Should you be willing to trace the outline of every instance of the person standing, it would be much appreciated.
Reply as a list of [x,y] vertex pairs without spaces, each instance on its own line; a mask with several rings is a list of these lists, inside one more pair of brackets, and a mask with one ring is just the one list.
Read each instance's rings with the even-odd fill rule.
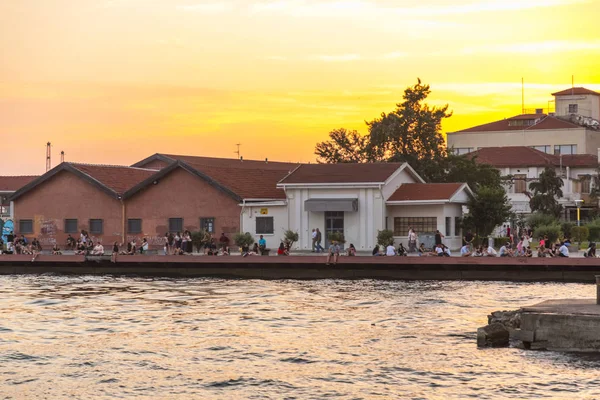
[[408,238],[408,243],[409,247],[408,252],[411,253],[415,252],[417,247],[417,234],[413,229],[412,227],[409,227]]
[[319,229],[320,228],[316,228],[316,252],[319,253],[324,251],[324,249],[321,244],[322,239],[322,235]]
[[224,232],[223,232],[220,238],[219,237],[219,242],[222,249],[224,249],[228,247],[229,245],[229,239]]
[[312,238],[312,250],[310,250],[314,253],[316,251],[317,235],[316,228],[315,230],[313,227],[311,236]]
[[474,236],[470,230],[468,230],[463,239],[463,247],[464,245],[468,246],[468,247],[470,254],[473,250],[472,244],[474,239]]
[[445,236],[441,234],[442,233],[438,230],[436,230],[435,235],[435,245],[442,245],[442,238],[446,237]]

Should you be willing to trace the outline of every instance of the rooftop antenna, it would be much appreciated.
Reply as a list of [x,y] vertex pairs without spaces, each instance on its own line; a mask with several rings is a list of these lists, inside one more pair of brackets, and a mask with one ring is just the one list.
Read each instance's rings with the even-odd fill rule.
[[49,142],[47,142],[46,153],[46,172],[50,170],[51,168],[51,143]]
[[238,144],[234,144],[237,146],[237,150],[233,153],[237,154],[239,160],[240,158],[241,160],[240,149],[241,143],[236,143]]
[[574,93],[574,75],[572,75],[572,86],[571,95],[575,94]]
[[65,152],[63,151],[61,151],[61,163],[65,162],[64,161],[65,156]]
[[522,114],[525,114],[524,99],[524,79],[522,76]]

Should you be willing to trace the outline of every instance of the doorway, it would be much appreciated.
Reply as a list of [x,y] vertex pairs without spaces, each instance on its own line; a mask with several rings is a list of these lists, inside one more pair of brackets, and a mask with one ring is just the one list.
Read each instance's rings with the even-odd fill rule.
[[329,236],[330,233],[339,232],[344,233],[344,211],[325,211],[325,246],[326,250],[330,245]]

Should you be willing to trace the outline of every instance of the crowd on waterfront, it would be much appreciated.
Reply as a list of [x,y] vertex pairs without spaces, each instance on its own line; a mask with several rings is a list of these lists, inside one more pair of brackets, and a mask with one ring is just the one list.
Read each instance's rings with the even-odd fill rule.
[[[570,257],[571,240],[567,237],[554,242],[546,236],[540,237],[537,247],[533,246],[532,231],[528,229],[520,230],[517,243],[508,226],[502,226],[502,232],[509,240],[499,246],[497,251],[491,239],[487,246],[481,244],[474,246],[475,237],[470,230],[464,235],[458,256],[463,257],[562,257]],[[407,235],[408,241],[406,248],[402,242],[395,248],[393,238],[387,246],[376,245],[372,250],[372,256],[403,256],[416,255],[422,257],[434,256],[439,257],[452,257],[452,251],[443,242],[445,237],[438,229],[435,233],[433,246],[428,249],[424,243],[418,243],[418,234],[411,226]],[[82,230],[76,240],[70,233],[65,242],[66,254],[101,256],[107,253],[100,240],[94,243],[87,231]],[[6,237],[6,248],[0,239],[0,247],[5,254],[37,255],[42,252],[42,245],[36,237],[30,240],[23,235],[15,235],[11,232]],[[194,255],[194,243],[191,232],[187,230],[182,233],[165,233],[162,254],[167,255]],[[207,237],[201,238],[196,245],[197,251],[210,256],[226,256],[231,254],[229,237],[224,233],[217,239],[207,233]],[[113,242],[111,256],[143,254],[148,252],[150,245],[144,236],[141,240],[134,238],[125,243]],[[327,250],[327,264],[338,262],[340,255],[357,256],[357,250],[352,243],[345,250],[342,243],[333,239]],[[243,245],[239,248],[241,256],[269,255],[270,250],[266,246],[266,241],[261,234],[260,239],[251,246]],[[318,228],[312,230],[312,252],[319,253],[326,252],[321,244],[322,234]],[[290,256],[292,243],[282,241],[276,251],[277,256]],[[592,242],[583,253],[584,257],[596,258],[596,244]],[[55,242],[50,253],[57,256],[64,253]]]

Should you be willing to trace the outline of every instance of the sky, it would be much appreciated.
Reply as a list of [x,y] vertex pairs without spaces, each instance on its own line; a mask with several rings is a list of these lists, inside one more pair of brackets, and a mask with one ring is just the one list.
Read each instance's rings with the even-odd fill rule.
[[157,152],[234,158],[238,142],[243,158],[288,161],[315,162],[314,144],[327,139],[330,130],[343,127],[366,133],[365,122],[393,109],[402,99],[403,90],[420,79],[431,86],[430,105],[448,104],[454,115],[443,123],[444,132],[451,132],[521,113],[521,77],[525,82],[525,108],[547,108],[553,92],[571,87],[572,75],[576,85],[600,91],[600,36],[597,31],[600,0],[573,0],[307,0],[8,0],[0,2],[0,175],[43,174],[47,141],[52,142],[52,167],[59,163],[62,150],[67,161],[128,165]]

